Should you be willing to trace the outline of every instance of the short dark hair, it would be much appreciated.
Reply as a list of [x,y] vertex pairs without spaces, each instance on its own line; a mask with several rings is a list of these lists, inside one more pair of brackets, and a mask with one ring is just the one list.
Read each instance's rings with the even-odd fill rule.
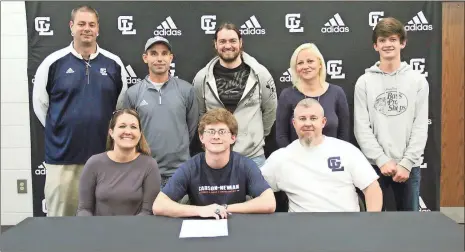
[[394,35],[398,35],[401,43],[403,43],[407,38],[406,30],[405,29],[403,24],[398,20],[392,17],[388,17],[380,20],[375,27],[372,34],[372,40],[373,44],[376,44],[379,37],[388,37]]
[[75,16],[78,11],[90,12],[95,14],[97,18],[97,22],[99,22],[99,15],[96,9],[95,9],[88,5],[81,5],[81,6],[74,8],[71,12],[71,21],[73,21],[74,23]]
[[217,35],[219,32],[220,31],[224,29],[228,30],[232,30],[236,32],[238,36],[239,39],[243,38],[242,37],[240,32],[238,28],[232,23],[226,22],[222,24],[216,29],[214,36],[214,40],[216,41],[217,39]]

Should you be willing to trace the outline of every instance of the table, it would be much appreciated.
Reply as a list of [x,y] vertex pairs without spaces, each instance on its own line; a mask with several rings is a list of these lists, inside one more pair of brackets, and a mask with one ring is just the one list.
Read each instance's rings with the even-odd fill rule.
[[0,238],[0,251],[5,252],[145,252],[171,251],[180,252],[229,252],[262,251],[266,252],[319,251],[432,251],[440,252],[457,251],[464,251],[464,235],[459,225],[439,212],[396,212],[366,213],[277,213],[269,215],[232,215],[228,220],[229,237],[178,239],[179,235],[182,219],[153,216],[75,217],[42,217],[28,218],[3,234]]

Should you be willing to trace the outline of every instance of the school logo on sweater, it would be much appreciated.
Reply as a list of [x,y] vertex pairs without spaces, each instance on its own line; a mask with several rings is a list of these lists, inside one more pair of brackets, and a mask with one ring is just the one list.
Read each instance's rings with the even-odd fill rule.
[[332,157],[328,158],[327,162],[328,164],[328,168],[332,170],[332,172],[344,171],[344,166],[342,166],[341,159],[338,155],[337,157]]
[[386,88],[385,92],[377,96],[374,106],[375,110],[387,116],[395,116],[399,115],[403,113],[407,110],[408,106],[408,100],[406,96],[395,88],[387,89]]

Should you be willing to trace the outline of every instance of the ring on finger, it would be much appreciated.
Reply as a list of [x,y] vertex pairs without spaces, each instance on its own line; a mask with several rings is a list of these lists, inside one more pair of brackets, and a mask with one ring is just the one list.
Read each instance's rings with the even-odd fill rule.
[[220,209],[216,209],[215,211],[216,212],[214,213],[219,215],[220,213]]

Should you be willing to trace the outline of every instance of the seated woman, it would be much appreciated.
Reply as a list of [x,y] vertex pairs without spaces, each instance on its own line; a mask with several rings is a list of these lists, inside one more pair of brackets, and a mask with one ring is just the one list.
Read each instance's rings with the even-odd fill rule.
[[[226,218],[231,213],[273,213],[276,206],[274,195],[270,187],[265,180],[255,162],[241,154],[231,151],[231,147],[235,142],[238,130],[238,125],[234,116],[224,108],[210,110],[204,114],[199,123],[199,137],[205,149],[205,153],[200,153],[190,159],[179,167],[155,200],[153,207],[154,214],[172,217],[203,217]],[[176,203],[188,194],[191,205],[184,205]],[[253,199],[246,201],[246,195],[251,195]]]
[[76,216],[103,216],[126,215],[151,215],[151,207],[160,190],[160,183],[161,179],[157,162],[150,156],[150,149],[140,128],[140,119],[136,111],[129,109],[123,109],[114,113],[110,122],[107,140],[107,152],[92,156],[85,164],[80,180],[79,191],[79,204]]
[[306,98],[312,98],[317,100],[324,109],[327,120],[326,126],[323,130],[323,134],[346,141],[350,141],[350,122],[348,102],[345,93],[341,87],[326,82],[326,70],[324,58],[316,46],[310,42],[299,46],[294,52],[290,60],[290,70],[293,86],[284,89],[281,93],[278,102],[276,121],[276,140],[279,148],[285,147],[298,138],[297,134],[293,127],[292,121],[294,110],[298,102]]

